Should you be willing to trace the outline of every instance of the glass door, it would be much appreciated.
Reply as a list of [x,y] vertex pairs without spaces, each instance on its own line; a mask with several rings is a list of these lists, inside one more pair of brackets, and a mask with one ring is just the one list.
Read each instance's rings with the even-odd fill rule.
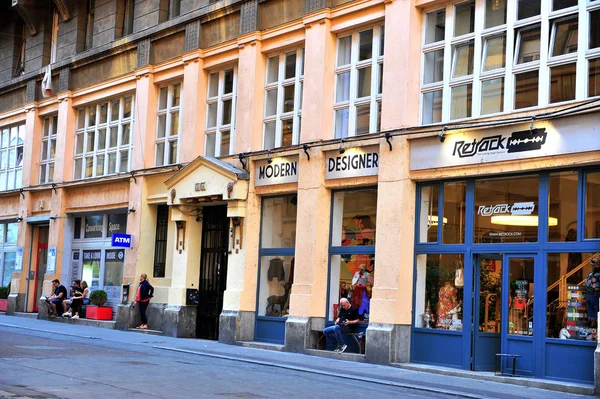
[[472,321],[471,369],[477,371],[495,371],[495,355],[501,352],[501,329],[502,301],[502,271],[503,263],[501,254],[479,254],[474,256],[473,269]]

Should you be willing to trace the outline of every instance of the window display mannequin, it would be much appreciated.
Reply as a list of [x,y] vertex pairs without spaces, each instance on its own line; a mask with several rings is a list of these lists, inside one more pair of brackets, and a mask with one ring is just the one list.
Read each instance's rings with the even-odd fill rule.
[[593,268],[592,272],[586,277],[586,287],[587,291],[586,300],[589,327],[597,328],[597,315],[599,310],[600,292],[600,257],[594,257],[590,262]]
[[366,290],[367,283],[369,282],[370,274],[366,270],[366,264],[360,264],[359,269],[354,275],[352,282],[353,287],[352,296],[352,306],[359,310],[363,298],[363,294]]
[[451,281],[446,281],[444,285],[440,288],[439,293],[437,308],[437,328],[441,329],[448,330],[452,324],[452,315],[450,312],[457,307],[457,290],[453,285],[452,287]]

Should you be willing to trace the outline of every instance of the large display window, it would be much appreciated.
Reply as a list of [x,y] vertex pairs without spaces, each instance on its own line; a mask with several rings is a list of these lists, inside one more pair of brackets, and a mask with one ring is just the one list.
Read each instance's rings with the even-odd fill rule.
[[368,188],[334,192],[333,197],[332,212],[328,309],[328,320],[336,320],[340,298],[347,298],[357,310],[361,321],[369,322],[370,302],[375,276],[375,258],[377,193],[377,189]]
[[127,213],[115,213],[113,214],[97,214],[75,217],[73,223],[73,239],[71,245],[72,250],[71,261],[71,279],[80,279],[86,281],[91,291],[101,289],[107,292],[109,305],[115,306],[121,301],[121,288],[123,276],[125,256],[125,250],[111,247],[111,238],[114,233],[127,233]]
[[417,273],[415,291],[415,316],[414,325],[418,328],[433,328],[443,330],[462,331],[462,313],[464,278],[464,256],[460,254],[422,254],[417,256]]
[[261,248],[260,253],[257,316],[287,317],[289,313],[289,303],[294,277],[294,251],[296,236],[297,204],[297,196],[295,194],[282,196],[264,198],[262,202]]
[[8,286],[12,279],[12,273],[14,272],[16,260],[16,246],[18,230],[18,223],[12,223],[0,222],[0,286]]

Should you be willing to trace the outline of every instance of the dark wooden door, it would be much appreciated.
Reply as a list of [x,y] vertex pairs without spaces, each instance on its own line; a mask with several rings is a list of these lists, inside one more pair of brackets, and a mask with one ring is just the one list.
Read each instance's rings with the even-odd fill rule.
[[202,242],[200,263],[199,296],[197,312],[196,334],[198,338],[218,340],[219,320],[223,305],[223,295],[226,288],[228,252],[228,235],[229,225],[226,206],[212,206],[204,208],[203,214]]

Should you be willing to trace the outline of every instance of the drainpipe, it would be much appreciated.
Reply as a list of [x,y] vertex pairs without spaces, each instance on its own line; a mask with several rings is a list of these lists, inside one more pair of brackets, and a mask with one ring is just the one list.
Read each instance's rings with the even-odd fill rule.
[[[27,284],[26,285],[26,289],[24,305],[24,311],[26,314],[27,310],[28,298],[29,294],[30,278],[32,255],[34,236],[34,231],[32,226],[32,228],[30,242],[29,248],[28,267],[28,271],[26,277]],[[35,308],[35,303],[34,306]]]

